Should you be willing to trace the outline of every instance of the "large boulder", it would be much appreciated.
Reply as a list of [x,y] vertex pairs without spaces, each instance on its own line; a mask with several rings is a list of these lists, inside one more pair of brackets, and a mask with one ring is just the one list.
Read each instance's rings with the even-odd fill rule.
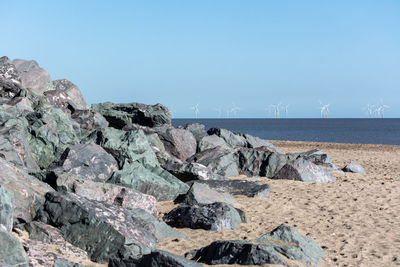
[[[219,192],[228,193],[232,195],[243,195],[249,197],[260,197],[269,198],[270,194],[270,186],[267,184],[263,184],[245,180],[233,179],[231,180],[204,180],[196,181],[197,184],[201,183],[206,185],[210,188]],[[191,182],[190,184],[195,182]]]
[[317,165],[322,168],[326,169],[328,171],[341,171],[338,167],[331,163],[331,158],[329,154],[326,154],[319,150],[315,149],[304,152],[287,154],[290,156],[296,158],[302,158],[311,162]]
[[287,225],[282,224],[269,233],[261,236],[253,241],[263,243],[270,244],[276,251],[283,255],[292,260],[298,261],[308,267],[314,267],[318,266],[320,260],[325,254],[322,248],[314,241],[301,235],[297,230]]
[[220,202],[216,202],[211,204],[182,205],[179,206],[163,216],[163,220],[172,227],[211,230],[219,230],[239,228],[242,221],[241,214],[231,205]]
[[98,262],[104,262],[112,258],[122,255],[132,255],[137,256],[150,253],[155,247],[156,242],[161,242],[160,238],[171,237],[182,237],[182,234],[170,228],[166,231],[167,226],[145,211],[140,209],[132,210],[127,210],[121,207],[105,203],[87,199],[74,194],[68,193],[62,194],[53,192],[46,194],[46,201],[39,213],[38,219],[43,222],[59,228],[65,239],[72,244],[86,251],[92,260]]
[[281,153],[279,149],[267,140],[252,136],[248,134],[236,134],[243,137],[246,141],[246,147],[250,148],[254,148],[263,147],[273,152],[276,152]]
[[21,87],[22,87],[20,74],[14,64],[12,64],[8,57],[1,57],[0,60],[0,98],[9,99],[14,98],[14,97],[19,95],[21,91]]
[[72,121],[62,110],[49,106],[47,106],[25,116],[29,124],[27,129],[30,134],[28,137],[28,142],[35,160],[39,167],[43,168],[47,168],[55,159],[59,158],[68,146],[79,143],[79,138]]
[[256,148],[240,148],[237,153],[239,161],[239,167],[242,173],[243,173],[247,176],[252,177],[256,176],[267,177],[271,178],[287,163],[291,160],[291,157],[281,153],[271,152],[268,148],[262,147]]
[[29,267],[29,260],[27,255],[20,241],[11,233],[7,231],[2,227],[0,225],[0,266],[14,266]]
[[179,126],[178,128],[189,130],[194,136],[197,142],[198,142],[205,136],[207,136],[207,132],[205,129],[205,125],[198,123],[189,123],[191,124],[187,124],[184,126]]
[[113,173],[119,169],[117,161],[100,146],[95,144],[76,144],[78,145],[69,146],[64,152],[59,159],[51,164],[49,168],[50,169],[56,172],[64,172],[70,174],[79,175],[93,181],[102,182],[107,181],[111,177]]
[[171,124],[171,114],[168,109],[164,106],[160,104],[152,105],[148,105],[137,103],[115,104],[111,102],[105,102],[101,103],[92,105],[92,109],[98,112],[104,116],[110,124],[110,126],[120,129],[127,125],[132,123],[136,123],[142,125],[151,127],[160,126],[164,124]]
[[81,128],[89,131],[97,129],[101,129],[105,128],[109,125],[107,121],[100,113],[90,110],[76,110],[71,114],[71,118],[80,125]]
[[15,207],[13,216],[14,222],[23,221],[21,222],[31,221],[36,215],[36,210],[44,203],[45,199],[44,197],[47,192],[54,191],[50,186],[29,175],[25,172],[0,158],[0,184],[13,193],[15,200]]
[[187,253],[187,257],[191,256],[192,260],[201,262],[209,265],[226,264],[251,265],[278,264],[286,266],[289,266],[281,255],[270,246],[262,244],[254,244],[248,241],[234,240],[222,240],[220,241],[216,241],[207,246],[195,251]]
[[203,204],[211,204],[215,202],[223,202],[232,205],[237,204],[237,202],[231,195],[227,193],[219,192],[210,188],[207,184],[198,183],[194,182],[191,186],[187,193],[179,196],[175,201],[177,203],[183,203],[188,205]]
[[136,190],[108,183],[96,182],[80,178],[82,177],[66,174],[62,174],[57,176],[56,184],[58,190],[65,190],[87,198],[93,200],[100,201],[119,206],[129,210],[139,208],[145,210],[155,216],[158,215],[157,202],[154,196],[144,194]]
[[180,180],[184,182],[199,180],[226,180],[226,178],[213,172],[210,168],[198,163],[193,162],[189,163],[176,160],[176,161],[172,160],[168,160],[161,166],[166,170],[172,174]]
[[4,186],[0,184],[0,228],[3,227],[8,231],[11,232],[11,231],[13,227],[13,214],[15,205],[15,201],[14,194],[5,187]]
[[173,156],[182,160],[186,160],[188,158],[192,156],[196,153],[197,142],[193,135],[190,131],[182,129],[178,129],[167,125],[157,127],[153,130],[157,133],[165,148],[168,153],[169,153]]
[[187,160],[189,162],[194,162],[199,163],[210,168],[214,172],[224,177],[234,177],[239,175],[237,161],[236,157],[231,150],[227,150],[221,147],[215,147],[217,148],[210,149],[197,153]]
[[204,265],[187,259],[181,256],[173,254],[166,251],[156,250],[151,253],[143,256],[141,258],[137,259],[133,257],[121,258],[117,258],[111,259],[108,266],[111,267],[140,267],[144,266],[159,267],[201,267]]
[[228,130],[219,128],[212,128],[207,131],[207,133],[210,135],[216,135],[222,138],[228,144],[232,147],[247,147],[247,143],[245,138],[242,136],[238,134],[236,134]]
[[200,152],[220,146],[221,147],[228,150],[232,148],[220,137],[217,137],[219,136],[213,134],[213,135],[204,136],[198,143],[198,151]]
[[51,90],[53,86],[51,82],[51,78],[49,74],[42,68],[41,68],[37,62],[33,60],[28,60],[16,59],[12,62],[15,66],[20,74],[22,85],[25,88],[29,88],[37,92],[42,93],[46,91]]
[[346,165],[343,169],[344,172],[349,172],[362,174],[366,174],[366,173],[364,169],[361,165],[354,161]]
[[59,79],[61,80],[56,80],[52,82],[53,86],[53,88],[55,91],[64,93],[67,97],[69,104],[75,109],[81,110],[85,110],[89,109],[88,105],[86,103],[82,94],[81,93],[80,89],[74,84],[68,80],[66,79]]
[[147,165],[146,166],[138,162],[133,162],[125,165],[123,169],[114,173],[114,174],[108,182],[126,187],[135,189],[145,194],[153,195],[158,201],[171,200],[176,198],[180,194],[186,193],[189,187],[174,176],[161,168],[162,167],[156,166],[152,167]]
[[302,158],[299,158],[286,164],[276,173],[272,179],[286,179],[307,182],[335,182],[336,178],[326,170],[321,168],[309,161]]

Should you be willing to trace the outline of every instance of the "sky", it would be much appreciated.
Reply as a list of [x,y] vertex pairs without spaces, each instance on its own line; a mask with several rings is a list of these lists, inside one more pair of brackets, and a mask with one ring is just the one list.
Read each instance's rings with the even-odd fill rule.
[[171,109],[175,118],[195,117],[191,106],[198,104],[200,117],[207,118],[219,117],[217,109],[222,109],[222,116],[227,118],[227,112],[234,105],[240,108],[236,117],[245,118],[260,118],[274,115],[266,111],[271,105],[281,103],[289,106],[288,118],[311,118],[320,116],[320,103],[329,104],[329,117],[343,118],[366,117],[363,108],[366,104],[375,104],[383,100],[389,107],[385,112],[386,117],[400,117],[400,0],[373,1],[365,0],[324,1],[252,0],[152,1],[49,1],[0,1],[2,19],[0,53],[10,58],[34,59],[55,79],[66,78],[79,86],[88,104],[109,101],[118,103],[137,102],[149,104],[162,103]]

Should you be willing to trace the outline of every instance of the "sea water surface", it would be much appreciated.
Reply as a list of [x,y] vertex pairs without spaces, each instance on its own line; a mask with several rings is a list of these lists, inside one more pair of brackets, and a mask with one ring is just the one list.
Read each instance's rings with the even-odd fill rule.
[[189,123],[197,122],[205,125],[207,130],[212,127],[224,128],[234,132],[251,134],[265,139],[274,140],[308,141],[323,142],[350,143],[373,144],[377,144],[400,145],[400,119],[173,119],[172,123],[175,127]]

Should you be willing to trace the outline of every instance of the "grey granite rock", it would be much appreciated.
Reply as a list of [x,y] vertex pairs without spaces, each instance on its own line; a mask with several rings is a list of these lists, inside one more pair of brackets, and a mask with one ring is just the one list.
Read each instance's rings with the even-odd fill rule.
[[37,62],[33,60],[28,60],[16,59],[12,61],[12,62],[20,73],[21,80],[23,88],[29,88],[39,93],[42,93],[49,90],[53,88],[50,75],[42,68],[41,68]]
[[225,149],[230,150],[231,148],[225,141],[225,140],[218,136],[213,134],[213,135],[204,136],[203,138],[199,140],[198,145],[198,152],[200,152],[205,151],[205,150],[214,148],[219,146]]
[[5,187],[4,186],[0,184],[0,227],[4,227],[10,233],[13,227],[13,214],[15,206],[15,201],[14,194]]
[[180,180],[184,182],[199,180],[226,180],[227,178],[213,172],[212,169],[201,164],[193,162],[189,163],[177,160],[168,160],[161,166],[166,170],[172,174]]
[[361,165],[354,161],[346,165],[343,169],[344,172],[349,172],[362,174],[366,174],[365,170],[364,169]]
[[11,233],[7,231],[0,225],[0,266],[12,266],[29,267],[29,262],[28,257],[20,241]]

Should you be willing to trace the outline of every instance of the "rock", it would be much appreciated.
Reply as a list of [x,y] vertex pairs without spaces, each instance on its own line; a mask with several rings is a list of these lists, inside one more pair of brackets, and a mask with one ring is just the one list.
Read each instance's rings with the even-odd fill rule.
[[74,246],[65,240],[60,230],[52,226],[36,221],[34,221],[24,225],[24,229],[28,232],[29,238],[23,241],[23,245],[28,248],[29,248],[28,253],[30,266],[69,266],[80,267],[79,263],[84,264],[90,263],[93,264],[85,251]]
[[70,261],[66,259],[60,258],[56,258],[54,262],[54,266],[52,267],[85,267],[87,266],[83,265]]
[[2,227],[10,233],[13,227],[13,215],[15,204],[14,194],[5,187],[4,186],[0,184],[0,227]]
[[226,203],[232,205],[237,204],[237,202],[230,194],[218,192],[212,189],[206,184],[194,182],[191,186],[187,193],[179,196],[175,201],[175,203],[183,203],[188,205],[203,204],[211,204],[215,202],[221,202]]
[[225,140],[226,143],[232,147],[246,147],[247,145],[246,139],[244,137],[234,133],[225,129],[217,128],[212,128],[207,131],[207,132],[209,135],[213,135],[213,134],[218,136]]
[[50,76],[44,69],[39,66],[37,62],[33,60],[28,60],[16,59],[12,62],[15,66],[20,74],[22,85],[25,88],[29,88],[37,92],[42,93],[52,89],[53,85],[52,85]]
[[35,160],[34,153],[28,141],[30,137],[30,133],[26,130],[28,126],[28,121],[24,118],[8,119],[0,128],[0,157],[13,164],[16,166],[28,169],[35,170],[39,170],[39,167]]
[[155,216],[158,214],[157,203],[155,197],[141,193],[136,190],[112,184],[108,183],[93,182],[89,180],[83,179],[78,176],[72,176],[68,174],[62,174],[57,177],[56,185],[59,190],[64,190],[72,192],[80,196],[93,200],[100,201],[119,206],[129,210],[137,208],[145,210]]
[[2,159],[0,159],[0,184],[6,188],[14,194],[15,202],[15,209],[13,214],[14,222],[23,221],[30,222],[36,215],[36,209],[44,203],[45,199],[44,197],[47,191],[55,191],[50,186],[29,175],[25,172]]
[[23,247],[20,241],[11,233],[7,231],[1,226],[0,227],[0,266],[15,266],[28,267],[29,260]]
[[282,257],[270,246],[262,244],[254,244],[248,241],[234,240],[226,240],[222,241],[216,241],[207,246],[195,251],[187,253],[187,256],[192,256],[192,260],[201,262],[209,265],[224,264],[253,265],[276,264],[280,264],[285,266],[289,266]]
[[364,169],[361,165],[354,161],[346,165],[343,169],[344,172],[349,172],[362,174],[366,174],[365,170]]
[[148,105],[137,103],[115,104],[111,102],[101,103],[92,105],[92,109],[98,112],[104,116],[112,127],[119,129],[121,129],[126,125],[133,123],[151,127],[160,126],[164,124],[171,125],[171,114],[168,109],[164,106],[160,104],[152,105]]
[[191,261],[181,256],[173,254],[166,251],[156,250],[151,253],[143,256],[139,259],[134,258],[130,257],[121,259],[122,258],[117,258],[111,259],[108,266],[111,267],[140,267],[144,266],[159,267],[201,267],[204,265],[193,261]]
[[330,155],[326,154],[319,150],[316,149],[312,150],[300,153],[293,153],[287,154],[291,157],[296,158],[302,158],[311,162],[328,171],[343,171],[338,168],[338,167],[331,163],[331,159]]
[[281,168],[275,175],[272,179],[285,179],[301,181],[308,182],[335,182],[336,178],[326,170],[320,168],[316,165],[311,162],[306,160],[302,158],[299,158],[294,161],[288,163]]
[[71,118],[79,124],[83,129],[90,130],[101,129],[105,128],[109,125],[107,121],[100,113],[92,111],[93,110],[76,110],[71,114]]
[[193,163],[195,162],[190,163],[179,161],[168,160],[165,164],[162,165],[163,168],[172,174],[180,180],[184,182],[199,180],[226,180],[226,178],[213,172],[210,168],[198,163]]
[[154,129],[163,143],[166,151],[170,154],[182,160],[185,160],[194,155],[196,152],[197,143],[196,140],[191,132],[187,130],[174,128],[172,126],[164,125],[165,126],[157,127]]
[[27,129],[30,134],[28,137],[28,142],[35,160],[39,167],[43,168],[47,168],[51,162],[60,157],[68,146],[79,143],[79,139],[77,134],[75,131],[73,123],[67,115],[59,109],[51,107],[43,107],[35,112],[31,113],[26,116],[29,125]]
[[56,91],[65,93],[69,99],[70,104],[74,106],[74,109],[83,110],[88,110],[89,108],[85,101],[83,96],[81,93],[79,88],[74,84],[68,80],[66,79],[59,79],[61,80],[56,80],[52,82],[54,90]]
[[158,166],[153,167],[147,166],[146,167],[142,164],[138,162],[133,162],[135,163],[126,164],[122,170],[115,172],[111,179],[108,182],[135,189],[145,194],[153,195],[158,201],[171,200],[176,198],[180,194],[186,193],[189,187],[174,176]]
[[210,168],[214,172],[224,177],[234,177],[239,175],[237,163],[237,160],[232,151],[224,149],[221,147],[215,147],[217,148],[210,149],[197,153],[187,160],[189,162],[195,162],[203,165]]
[[[46,194],[46,201],[39,213],[38,219],[43,222],[59,228],[65,239],[72,244],[86,251],[94,262],[104,262],[119,255],[132,255],[136,256],[150,253],[155,247],[156,242],[159,242],[158,238],[169,234],[164,227],[159,227],[158,220],[149,214],[143,216],[144,210],[138,209],[129,211],[117,206],[91,200],[69,193],[62,194],[53,192]],[[169,232],[176,232],[171,228]]]
[[53,162],[48,168],[56,172],[63,172],[71,174],[78,175],[85,177],[86,179],[98,182],[103,182],[109,179],[115,171],[118,171],[118,165],[117,161],[100,146],[95,144],[76,144],[78,145],[69,146],[57,161]]
[[184,126],[179,126],[178,128],[189,130],[194,136],[197,142],[198,142],[205,136],[207,136],[207,132],[205,129],[205,125],[198,123],[191,123]]
[[297,231],[293,228],[287,225],[283,224],[267,234],[263,235],[255,240],[255,242],[265,243],[269,244],[278,252],[290,259],[298,261],[308,267],[314,267],[318,266],[319,260],[326,254],[321,247],[316,243],[312,240],[303,236]]
[[271,178],[287,163],[290,161],[290,157],[280,153],[272,152],[267,148],[263,147],[253,148],[242,148],[238,150],[239,166],[240,170],[248,177],[253,177],[258,176]]
[[7,99],[11,99],[20,94],[22,85],[21,82],[21,78],[19,73],[17,69],[14,64],[12,64],[8,57],[1,57],[0,60],[0,97],[3,98]]
[[212,230],[234,229],[240,227],[241,217],[237,210],[232,206],[228,204],[220,202],[216,202],[211,204],[185,205],[181,205],[164,215],[163,219],[169,226],[180,228],[184,228]]
[[213,134],[213,135],[206,136],[201,139],[198,144],[198,151],[200,152],[205,151],[205,150],[214,148],[219,146],[225,149],[230,150],[231,148],[224,140],[216,135]]
[[250,148],[254,148],[263,147],[273,152],[281,153],[279,149],[267,140],[252,136],[248,134],[238,134],[238,135],[243,137],[246,141],[246,147]]
[[243,195],[249,197],[260,197],[269,198],[270,194],[270,186],[266,184],[260,184],[255,182],[244,180],[239,180],[236,179],[232,180],[202,180],[194,182],[198,184],[200,183],[208,185],[208,187],[219,192],[224,192],[228,193],[232,195]]

